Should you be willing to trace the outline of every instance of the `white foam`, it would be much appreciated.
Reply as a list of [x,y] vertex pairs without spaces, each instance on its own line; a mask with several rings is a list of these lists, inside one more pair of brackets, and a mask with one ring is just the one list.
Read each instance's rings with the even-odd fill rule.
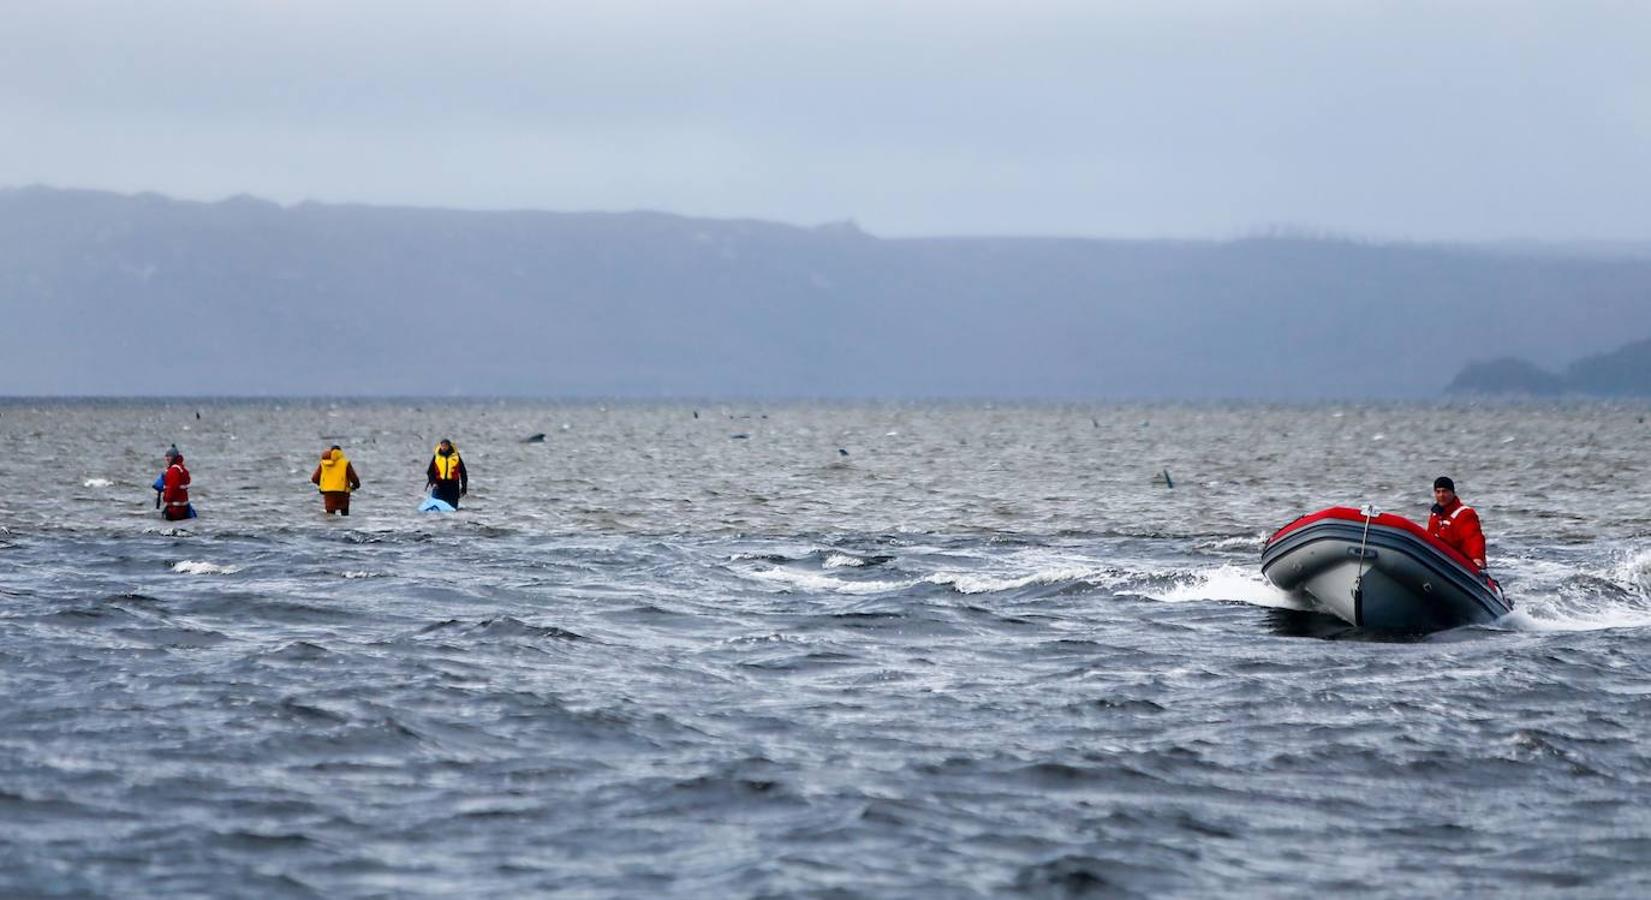
[[208,575],[223,575],[232,574],[241,570],[241,566],[227,565],[221,565],[205,561],[196,561],[184,560],[173,565],[172,571],[181,574]]
[[751,572],[753,577],[786,587],[815,592],[858,595],[873,594],[904,590],[916,585],[918,581],[850,581],[817,573],[777,568]]
[[828,569],[846,567],[861,567],[866,565],[866,560],[844,554],[831,554],[823,561],[823,567]]
[[1612,580],[1629,585],[1642,596],[1651,596],[1651,547],[1629,552],[1611,573]]
[[1651,626],[1651,547],[1626,551],[1611,570],[1598,577],[1621,589],[1621,595],[1602,594],[1576,597],[1576,592],[1550,587],[1555,583],[1579,574],[1569,567],[1522,561],[1520,574],[1528,576],[1536,589],[1512,597],[1517,605],[1514,612],[1500,620],[1499,625],[1517,630],[1543,632],[1572,632]]
[[1245,603],[1264,607],[1290,609],[1307,609],[1306,604],[1265,581],[1254,569],[1232,565],[1225,565],[1203,572],[1193,573],[1191,577],[1162,592],[1145,594],[1148,598],[1165,602],[1218,601]]
[[103,478],[90,478],[83,481],[83,486],[89,488],[104,488],[112,486],[113,482],[109,479]]
[[365,571],[348,571],[340,573],[342,578],[349,579],[362,579],[366,578],[379,577],[377,573]]
[[950,586],[959,593],[966,594],[990,593],[1015,590],[1035,585],[1085,581],[1095,583],[1116,583],[1119,579],[1108,571],[1089,568],[1062,568],[1039,571],[1020,577],[1012,577],[940,572],[925,577],[923,581],[933,584]]
[[1242,550],[1259,552],[1268,537],[1266,533],[1258,533],[1252,536],[1223,538],[1212,540],[1202,545],[1201,549],[1217,551],[1233,551]]
[[1651,610],[1617,604],[1609,604],[1590,610],[1579,609],[1575,604],[1560,603],[1537,610],[1518,608],[1498,621],[1497,625],[1514,630],[1538,632],[1573,632],[1651,626]]

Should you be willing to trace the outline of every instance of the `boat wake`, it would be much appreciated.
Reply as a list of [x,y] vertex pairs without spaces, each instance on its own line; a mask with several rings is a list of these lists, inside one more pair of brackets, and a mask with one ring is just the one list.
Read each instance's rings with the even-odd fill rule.
[[869,578],[865,565],[845,560],[860,558],[816,551],[792,557],[782,553],[740,554],[730,559],[731,567],[740,577],[781,591],[862,596],[901,593],[939,586],[961,595],[1017,595],[1043,597],[1096,593],[1169,603],[1204,602],[1241,603],[1265,608],[1308,609],[1306,602],[1268,584],[1253,569],[1231,563],[1196,568],[1123,561],[1114,562],[1069,552],[1031,551],[994,559],[954,554],[931,556],[921,553],[905,558],[877,557],[879,562],[890,561]]
[[1311,605],[1268,583],[1254,569],[1231,564],[1225,564],[1205,571],[1192,573],[1177,579],[1177,583],[1165,591],[1145,594],[1150,599],[1166,602],[1217,601],[1249,604],[1262,607],[1297,610],[1309,610]]
[[[1002,556],[936,551],[932,548],[911,548],[905,555],[861,550],[784,548],[780,551],[736,554],[725,563],[740,580],[777,592],[863,597],[894,596],[942,588],[959,595],[998,596],[1022,601],[1090,595],[1118,597],[1174,604],[1208,602],[1236,604],[1288,611],[1314,611],[1312,601],[1269,584],[1253,563],[1232,561],[1154,560],[1125,555],[1103,557],[1081,551],[1037,549]],[[1651,548],[1637,548],[1591,570],[1585,561],[1517,558],[1495,572],[1516,604],[1514,612],[1484,626],[1499,631],[1570,632],[1651,626]]]
[[1517,609],[1498,624],[1521,631],[1562,632],[1587,631],[1651,626],[1651,548],[1640,548],[1621,554],[1599,575],[1560,564],[1530,565],[1516,597]]

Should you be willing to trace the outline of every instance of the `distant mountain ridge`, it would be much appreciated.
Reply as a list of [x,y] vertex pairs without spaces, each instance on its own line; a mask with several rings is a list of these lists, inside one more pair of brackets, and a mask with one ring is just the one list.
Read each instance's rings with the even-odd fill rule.
[[1548,366],[1617,346],[1623,333],[1651,333],[1651,259],[1437,245],[1280,238],[1210,241],[977,238],[882,239],[843,223],[814,228],[650,213],[483,212],[304,203],[285,207],[247,196],[211,203],[35,187],[0,190],[0,395],[505,395],[646,397],[1037,398],[1041,399],[1435,397],[1468,359],[1510,355]]
[[1651,338],[1627,344],[1611,352],[1589,356],[1572,363],[1560,373],[1551,372],[1525,360],[1508,358],[1470,364],[1461,371],[1447,388],[1454,393],[1552,395],[1569,394],[1601,396],[1651,396]]

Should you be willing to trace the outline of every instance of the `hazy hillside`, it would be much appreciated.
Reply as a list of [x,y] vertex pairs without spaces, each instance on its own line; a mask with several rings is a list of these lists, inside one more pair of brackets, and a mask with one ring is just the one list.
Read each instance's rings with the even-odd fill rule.
[[1449,387],[1452,392],[1469,393],[1549,395],[1558,394],[1576,394],[1598,396],[1651,396],[1651,338],[1631,343],[1610,352],[1585,357],[1572,363],[1561,373],[1555,374],[1523,360],[1506,358],[1486,363],[1471,364],[1458,374]]
[[1549,366],[1619,345],[1624,334],[1651,334],[1651,260],[1427,246],[1270,239],[1221,243],[1022,239],[877,239],[848,226],[810,228],[652,214],[491,213],[317,205],[285,208],[245,197],[212,204],[33,188],[0,191],[0,351],[10,363],[0,377],[0,394],[422,394],[1115,397],[1433,396],[1471,359],[1516,355]]

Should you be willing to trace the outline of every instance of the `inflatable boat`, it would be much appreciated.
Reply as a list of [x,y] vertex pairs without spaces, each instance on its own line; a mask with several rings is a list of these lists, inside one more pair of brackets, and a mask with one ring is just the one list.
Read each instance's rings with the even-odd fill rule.
[[1513,610],[1498,584],[1454,549],[1427,534],[1421,526],[1400,516],[1348,507],[1333,507],[1298,518],[1275,533],[1264,545],[1261,563],[1264,578],[1281,589],[1306,595],[1320,608],[1358,627],[1409,632],[1425,632],[1493,621]]

